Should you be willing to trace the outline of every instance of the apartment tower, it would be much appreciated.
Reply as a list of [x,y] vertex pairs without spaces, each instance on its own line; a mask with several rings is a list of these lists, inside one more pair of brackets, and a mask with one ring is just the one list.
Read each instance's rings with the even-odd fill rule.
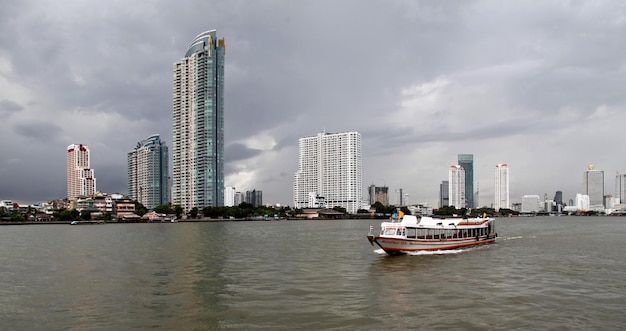
[[87,197],[93,196],[96,191],[96,179],[94,176],[94,169],[91,169],[90,164],[90,152],[88,147],[82,144],[72,144],[67,147],[67,198],[71,201],[76,201],[77,198],[82,196]]
[[329,133],[322,132],[316,136],[299,138],[299,166],[294,178],[294,204],[295,208],[315,207],[317,203],[311,201],[310,196],[315,196],[317,201],[323,201],[325,206],[332,208],[337,206],[345,208],[348,213],[355,213],[359,209],[362,196],[362,169],[361,136],[359,132]]
[[494,185],[494,191],[495,195],[494,204],[494,208],[497,212],[502,208],[506,209],[510,209],[509,190],[509,169],[507,164],[497,164],[495,168]]
[[225,43],[224,39],[218,40],[215,29],[199,34],[191,43],[184,57],[173,65],[173,111],[172,204],[181,206],[186,212],[195,207],[201,210],[207,206],[224,206],[224,65]]
[[589,205],[592,210],[600,210],[604,209],[604,171],[596,170],[594,165],[590,163],[587,170],[583,173],[583,194],[590,196],[589,197]]
[[460,165],[452,165],[449,170],[448,188],[449,200],[449,205],[458,209],[466,208],[466,192],[465,177],[466,179],[464,168]]
[[464,182],[465,180],[465,208],[475,208],[474,194],[473,165],[473,154],[458,154],[458,164],[464,169],[465,175]]
[[169,205],[170,200],[169,191],[169,163],[168,148],[163,140],[162,142],[159,135],[155,134],[142,141],[138,142],[135,148],[127,154],[127,187],[129,196],[133,199],[139,202],[147,208],[152,209],[160,205]]

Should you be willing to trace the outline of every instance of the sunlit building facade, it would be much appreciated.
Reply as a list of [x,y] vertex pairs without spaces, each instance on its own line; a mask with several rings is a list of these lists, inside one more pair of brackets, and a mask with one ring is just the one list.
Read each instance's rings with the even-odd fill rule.
[[138,142],[135,148],[127,154],[127,187],[129,196],[134,200],[139,202],[148,209],[152,209],[160,205],[169,205],[169,163],[168,148],[164,141],[160,140],[160,136],[155,134],[142,141]]
[[327,133],[323,132],[316,136],[299,138],[299,167],[294,176],[294,208],[304,208],[311,207],[309,196],[313,193],[318,200],[322,200],[327,208],[344,207],[348,213],[356,213],[360,206],[362,195],[362,169],[361,136],[359,132]]
[[96,179],[94,175],[94,169],[91,169],[90,162],[90,150],[86,145],[80,144],[72,144],[67,147],[67,196],[69,201],[75,201],[79,197],[92,197],[96,191]]
[[465,187],[466,189],[465,181],[465,177],[466,179],[464,168],[460,165],[452,165],[449,170],[449,175],[448,182],[449,186],[448,190],[449,196],[449,205],[458,209],[466,208],[466,199],[465,201],[466,194]]
[[201,210],[207,206],[224,206],[224,66],[225,44],[224,39],[218,39],[215,29],[201,33],[193,40],[184,57],[173,65],[173,113],[172,204],[181,206],[186,212],[195,207]]
[[473,161],[473,154],[458,154],[458,163],[464,170],[464,182],[465,206],[463,207],[470,208],[474,208],[475,206],[474,196]]
[[495,168],[494,175],[494,191],[495,195],[494,202],[494,209],[497,211],[502,208],[506,209],[510,209],[509,190],[509,169],[507,164],[497,164]]
[[589,204],[591,210],[600,210],[604,209],[604,171],[599,170],[595,169],[595,166],[591,164],[592,165],[588,165],[588,169],[584,172],[583,177],[583,194],[588,195],[589,197]]

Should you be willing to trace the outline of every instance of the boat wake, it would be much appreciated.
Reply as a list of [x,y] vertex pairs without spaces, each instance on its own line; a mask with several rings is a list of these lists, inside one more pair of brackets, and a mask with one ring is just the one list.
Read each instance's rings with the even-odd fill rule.
[[[481,247],[474,247],[470,248],[458,249],[445,250],[423,251],[410,252],[406,252],[406,255],[415,256],[420,256],[439,255],[458,254],[463,252],[467,252],[473,250],[483,248]],[[382,249],[376,249],[374,252],[381,255],[386,255],[385,251]]]

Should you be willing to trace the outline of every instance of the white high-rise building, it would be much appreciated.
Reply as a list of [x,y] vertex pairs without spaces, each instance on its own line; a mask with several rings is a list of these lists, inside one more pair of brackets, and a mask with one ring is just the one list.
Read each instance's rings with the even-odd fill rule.
[[72,144],[67,147],[67,188],[68,200],[75,201],[78,196],[91,197],[96,191],[96,179],[94,175],[94,169],[91,169],[90,164],[90,152],[88,146],[81,144]]
[[590,164],[586,170],[583,175],[583,194],[588,195],[589,199],[590,209],[593,210],[604,210],[604,171],[596,170],[594,165]]
[[330,133],[321,132],[316,136],[299,138],[299,167],[294,176],[294,208],[309,208],[311,194],[315,195],[317,201],[324,201],[325,206],[332,208],[337,206],[345,208],[348,213],[355,213],[359,209],[362,196],[362,169],[361,136],[358,132]]
[[615,187],[615,197],[620,201],[617,203],[622,203],[622,204],[626,202],[626,174],[622,174],[618,173],[616,174]]
[[232,207],[235,206],[235,187],[225,187],[224,194],[224,206],[228,207]]
[[509,190],[509,169],[507,164],[497,164],[495,170],[494,190],[495,194],[494,205],[494,209],[497,211],[501,209],[501,208],[510,209]]
[[542,211],[544,209],[541,205],[540,196],[538,195],[523,195],[521,201],[522,206],[521,208],[521,212],[524,213],[536,213]]
[[449,170],[449,177],[448,181],[449,187],[448,191],[449,195],[449,205],[458,209],[466,207],[465,194],[466,194],[465,189],[465,172],[463,167],[459,165],[452,165]]

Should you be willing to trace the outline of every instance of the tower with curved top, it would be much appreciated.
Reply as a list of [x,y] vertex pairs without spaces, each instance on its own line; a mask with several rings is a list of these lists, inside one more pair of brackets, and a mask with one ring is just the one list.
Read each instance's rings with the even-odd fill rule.
[[128,166],[127,179],[128,195],[133,199],[139,202],[147,208],[152,209],[160,205],[169,205],[169,188],[168,147],[158,134],[154,134],[143,140],[137,143],[136,147],[127,154],[127,168]]
[[202,33],[195,37],[181,60],[173,64],[173,108],[172,175],[172,204],[179,205],[186,211],[196,207],[200,210],[210,206],[223,206],[224,201],[224,71],[225,39],[218,39],[216,30],[211,30]]

